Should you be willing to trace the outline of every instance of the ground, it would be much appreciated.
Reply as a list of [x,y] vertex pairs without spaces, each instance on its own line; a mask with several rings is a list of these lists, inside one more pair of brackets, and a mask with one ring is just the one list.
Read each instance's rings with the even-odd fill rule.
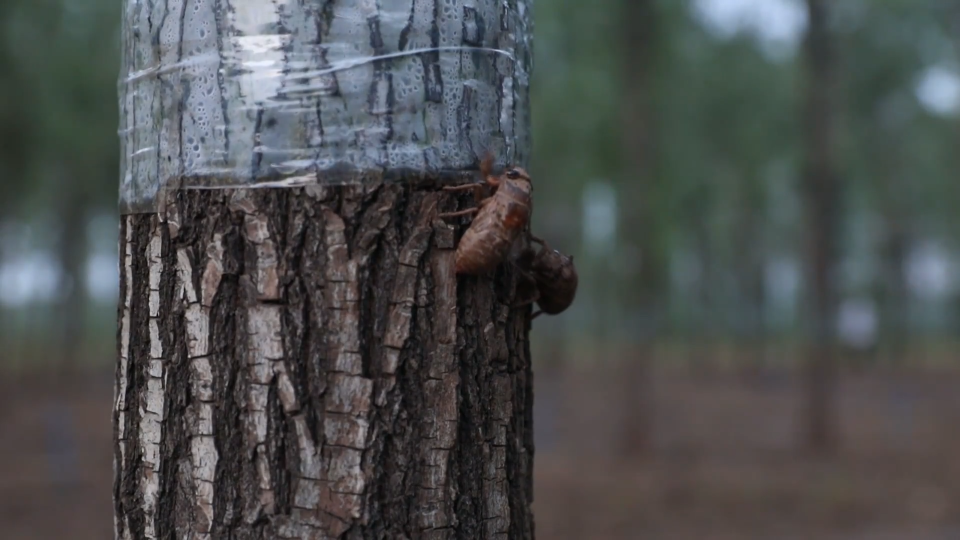
[[[806,456],[796,450],[798,401],[796,379],[785,375],[660,374],[656,377],[655,444],[651,455],[625,458],[617,454],[617,434],[628,418],[618,406],[613,385],[623,381],[615,372],[538,372],[536,416],[537,435],[535,515],[538,539],[763,540],[940,540],[960,538],[960,391],[960,373],[845,375],[840,390],[843,439],[838,455],[830,460]],[[100,540],[112,537],[111,502],[110,413],[113,374],[104,372],[70,381],[73,389],[55,400],[44,377],[20,376],[3,380],[0,398],[0,517],[6,540],[62,538]],[[74,419],[73,429],[65,429],[64,412]]]

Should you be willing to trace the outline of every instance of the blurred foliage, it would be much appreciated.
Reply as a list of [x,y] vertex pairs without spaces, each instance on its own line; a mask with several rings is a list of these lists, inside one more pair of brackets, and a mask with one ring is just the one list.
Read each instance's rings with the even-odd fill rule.
[[[802,72],[798,35],[792,43],[772,42],[757,28],[721,32],[704,23],[701,7],[712,3],[659,1],[655,13],[660,42],[651,91],[655,96],[655,157],[657,235],[652,247],[666,246],[674,263],[671,296],[672,329],[700,332],[718,328],[725,336],[796,330],[795,302],[776,303],[777,261],[801,262],[804,238],[799,185]],[[956,81],[959,2],[896,0],[832,2],[831,26],[839,46],[839,149],[843,202],[842,263],[836,274],[844,297],[872,296],[882,302],[896,284],[881,283],[880,257],[893,231],[899,231],[909,248],[928,240],[942,241],[951,254],[956,247],[956,190],[951,174],[956,167],[957,121],[954,109],[944,115],[923,106],[916,87],[930,68],[942,67]],[[627,193],[631,181],[618,142],[623,130],[620,71],[634,51],[618,50],[619,2],[578,3],[542,0],[537,4],[534,110],[535,133],[534,172],[551,183],[549,199],[564,208],[565,224],[550,216],[536,215],[541,227],[563,230],[564,247],[585,254],[576,236],[577,206],[584,184],[601,177]],[[619,276],[615,288],[626,292],[634,282],[635,271]],[[593,329],[591,311],[570,326]],[[953,316],[933,317],[943,329],[954,330]],[[620,199],[621,214],[629,214],[633,201]],[[909,249],[893,264],[908,266]],[[637,333],[629,323],[623,329],[625,339]],[[694,268],[692,277],[685,276],[684,261]],[[803,14],[802,2],[785,2]],[[913,297],[909,303],[923,311],[920,299]],[[927,304],[941,304],[952,300],[938,297]],[[762,312],[760,318],[747,315],[750,310]],[[802,284],[794,299],[803,299]]]
[[[632,88],[628,72],[640,56],[628,46],[630,28],[646,26],[630,19],[629,0],[564,1],[536,0],[533,94],[534,150],[531,168],[538,180],[535,228],[558,248],[576,254],[583,286],[574,307],[562,316],[537,319],[538,334],[596,336],[627,341],[642,336],[644,302],[635,293],[643,264],[660,264],[668,282],[656,284],[668,335],[710,335],[736,338],[793,334],[799,327],[798,307],[805,291],[788,287],[805,254],[799,183],[802,75],[799,34],[777,41],[756,26],[737,29],[709,20],[710,0],[652,0],[651,24],[656,30],[643,89]],[[933,241],[953,256],[960,227],[955,179],[960,139],[955,108],[939,113],[921,100],[918,86],[934,69],[957,87],[960,1],[847,0],[834,4],[831,22],[839,47],[839,149],[843,200],[842,261],[836,273],[843,296],[891,306],[918,329],[955,332],[954,290],[927,298],[906,286],[913,252]],[[120,5],[114,0],[4,0],[0,5],[0,222],[30,227],[29,244],[48,251],[66,268],[64,242],[55,240],[71,203],[87,207],[81,218],[114,214],[118,179],[117,94]],[[606,185],[616,193],[617,227],[611,250],[602,250],[584,238],[585,196]],[[636,91],[643,91],[651,116],[646,127],[652,153],[642,180],[623,135],[636,127],[625,106]],[[100,222],[89,242],[84,228],[72,226],[65,232],[92,251],[116,244]],[[23,254],[23,233],[0,235],[0,266]],[[95,310],[107,329],[114,313],[110,299]],[[806,13],[801,1],[781,0],[794,15]],[[647,232],[631,229],[642,206]]]
[[[68,2],[59,0],[5,0],[0,7],[0,171],[3,176],[1,197],[6,207],[5,215],[12,213],[27,219],[49,205],[65,191],[90,193],[89,204],[102,208],[115,206],[119,150],[117,139],[118,107],[115,88],[119,63],[119,35],[120,7],[113,1]],[[81,190],[67,190],[72,185],[80,186]]]

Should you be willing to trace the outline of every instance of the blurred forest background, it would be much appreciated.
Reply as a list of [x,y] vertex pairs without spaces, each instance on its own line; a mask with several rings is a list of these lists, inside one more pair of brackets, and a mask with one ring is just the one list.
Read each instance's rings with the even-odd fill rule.
[[[538,537],[548,539],[960,539],[960,211],[960,0],[535,0],[534,132],[535,228],[554,246],[575,255],[582,284],[574,306],[558,317],[539,317],[533,324],[536,383],[536,512]],[[116,338],[117,248],[119,1],[2,0],[0,12],[0,514],[5,538],[111,538],[110,406]]]

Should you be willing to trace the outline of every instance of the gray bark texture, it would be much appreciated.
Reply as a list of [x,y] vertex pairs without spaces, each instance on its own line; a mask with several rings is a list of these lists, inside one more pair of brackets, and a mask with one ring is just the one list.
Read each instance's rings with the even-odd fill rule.
[[[493,150],[499,162],[524,166],[529,148],[527,94],[531,32],[529,3],[522,0],[331,0],[312,2],[245,0],[125,0],[125,74],[120,86],[122,151],[119,328],[114,411],[114,497],[116,536],[120,539],[532,538],[532,379],[528,338],[530,307],[514,308],[518,271],[507,263],[489,276],[456,277],[453,251],[469,220],[439,220],[436,214],[474,205],[472,196],[441,191],[443,184],[472,180],[479,152]],[[414,49],[450,46],[490,47],[508,51],[513,59],[476,50],[371,59]],[[278,69],[268,78],[263,65]]]

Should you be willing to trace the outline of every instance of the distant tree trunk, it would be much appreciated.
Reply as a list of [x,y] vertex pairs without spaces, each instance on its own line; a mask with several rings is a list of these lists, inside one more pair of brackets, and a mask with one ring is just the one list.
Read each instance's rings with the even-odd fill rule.
[[45,418],[47,437],[45,450],[56,473],[56,480],[66,485],[76,481],[78,471],[74,465],[77,451],[76,432],[76,423],[70,403],[70,396],[76,387],[84,352],[83,346],[84,312],[87,300],[84,265],[88,250],[86,223],[89,210],[87,206],[87,187],[71,178],[59,193],[58,210],[60,230],[56,251],[62,272],[60,285],[64,290],[54,319],[60,331],[55,342],[50,344],[56,356],[51,367],[48,387],[50,401]]
[[812,288],[812,336],[806,362],[807,380],[805,438],[808,448],[817,453],[831,452],[837,442],[835,392],[836,379],[835,346],[837,297],[832,274],[836,264],[838,245],[840,194],[834,154],[834,115],[835,73],[833,45],[828,26],[827,2],[823,0],[807,0],[808,14],[808,29],[805,42],[806,78],[805,107],[803,112],[805,151],[804,184],[806,199],[809,238],[808,265],[808,282]]
[[62,297],[60,308],[56,314],[61,330],[58,344],[58,361],[55,367],[61,376],[68,380],[76,373],[82,354],[82,336],[86,295],[84,276],[84,264],[88,249],[86,225],[87,211],[85,189],[79,182],[71,181],[62,190],[59,203],[60,233],[57,254],[62,269],[66,294]]
[[885,352],[888,357],[888,361],[894,365],[900,365],[905,361],[908,345],[908,334],[906,313],[908,308],[908,294],[906,268],[907,237],[900,219],[889,217],[887,221],[887,232],[882,251],[881,264],[883,280],[883,300],[880,306],[882,316],[880,334],[883,338]]
[[[884,235],[880,250],[880,292],[877,305],[879,312],[879,331],[875,348],[884,353],[884,359],[894,365],[900,364],[905,359],[908,343],[907,315],[906,311],[909,307],[909,294],[907,285],[906,262],[909,240],[908,225],[908,207],[903,194],[905,186],[903,180],[909,176],[904,169],[903,159],[901,155],[905,137],[900,123],[889,123],[880,125],[872,129],[866,141],[876,155],[872,162],[878,200],[877,204],[883,221]],[[875,108],[880,111],[883,101],[878,98]]]
[[750,246],[747,252],[738,257],[739,266],[738,275],[744,306],[743,312],[746,318],[742,327],[744,352],[747,357],[746,368],[754,376],[762,373],[766,357],[766,330],[765,307],[764,253],[760,203],[752,198],[748,198],[742,205],[743,210],[740,218],[738,246]]
[[651,368],[655,362],[655,338],[663,304],[664,279],[661,242],[662,231],[657,229],[655,159],[654,139],[655,135],[655,72],[657,33],[657,13],[653,0],[624,0],[622,18],[624,65],[624,122],[623,126],[624,154],[627,159],[626,222],[627,235],[640,247],[641,266],[630,308],[640,313],[640,340],[627,359],[624,388],[626,420],[621,447],[623,456],[643,456],[652,447],[653,412]]
[[[522,161],[528,152],[524,81],[514,77],[509,59],[490,61],[475,51],[423,55],[426,60],[368,62],[333,93],[309,77],[332,24],[355,42],[331,44],[375,53],[460,43],[498,45],[526,63],[529,32],[524,3],[507,6],[488,0],[441,5],[433,0],[397,2],[381,17],[379,3],[351,2],[283,5],[246,1],[144,3],[128,0],[124,51],[140,81],[149,81],[153,43],[177,35],[183,52],[197,55],[183,70],[155,70],[163,85],[126,88],[122,103],[147,116],[135,120],[128,143],[128,195],[146,185],[157,169],[139,165],[170,150],[169,137],[184,144],[172,155],[173,170],[191,169],[187,157],[218,155],[210,138],[230,134],[226,152],[249,147],[255,172],[270,148],[310,144],[352,165],[353,184],[332,186],[333,172],[315,171],[317,186],[248,188],[250,177],[216,178],[216,189],[177,189],[156,202],[163,213],[127,210],[121,220],[118,355],[114,413],[114,513],[117,539],[532,538],[532,381],[528,335],[530,308],[512,308],[518,274],[506,263],[493,276],[459,277],[454,274],[454,249],[465,220],[444,222],[436,214],[472,204],[472,197],[439,191],[442,183],[475,179],[458,158],[453,168],[366,167],[369,160],[396,147],[388,144],[419,130],[459,151],[473,135],[495,131],[517,149],[502,153]],[[315,90],[303,95],[271,94],[301,105],[261,114],[252,133],[237,126],[256,117],[231,101],[245,96],[218,78],[244,75],[203,61],[202,47],[225,47],[246,38],[239,24],[253,20],[273,38],[279,30],[291,43],[282,48],[307,74],[282,80]],[[426,109],[414,115],[428,125],[408,125],[395,101],[427,92]],[[341,141],[326,123],[317,137],[298,138],[321,116],[325,121],[351,113]],[[211,95],[218,96],[215,108],[190,108]],[[222,115],[223,126],[194,119]],[[140,125],[163,130],[148,136],[135,130]],[[358,110],[327,111],[343,101]],[[166,101],[166,93],[183,90],[183,98]],[[158,91],[161,101],[138,101]],[[233,58],[221,49],[222,64]],[[204,182],[200,175],[179,180]],[[424,142],[424,155],[436,150]]]
[[[10,324],[11,317],[7,314],[11,314],[13,310],[5,304],[0,303],[0,347],[7,351],[7,363],[14,361],[19,361],[20,349],[19,340],[10,339],[9,335],[14,335],[11,331]],[[8,256],[7,251],[8,247],[5,243],[5,239],[3,233],[9,222],[6,215],[0,219],[0,269],[4,266]],[[0,203],[0,215],[9,210]],[[2,398],[0,398],[0,405],[2,405]]]
[[[699,274],[697,284],[697,304],[696,325],[694,331],[695,339],[691,341],[689,352],[691,357],[689,362],[698,377],[711,378],[715,366],[716,325],[714,319],[717,305],[715,293],[717,270],[717,263],[710,232],[710,225],[708,221],[709,203],[705,200],[699,200],[691,212],[693,232],[699,266]],[[708,198],[704,194],[703,199]]]

